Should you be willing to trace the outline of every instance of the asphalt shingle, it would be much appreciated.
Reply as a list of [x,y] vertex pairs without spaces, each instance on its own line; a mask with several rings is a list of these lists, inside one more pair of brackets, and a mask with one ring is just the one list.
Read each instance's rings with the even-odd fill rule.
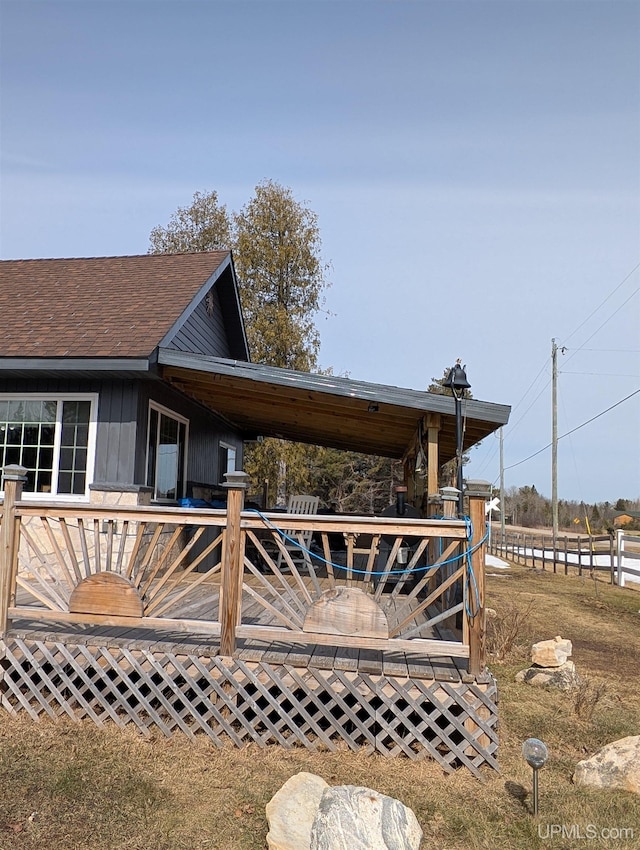
[[200,289],[230,254],[226,250],[205,253],[62,259],[0,260],[0,357],[148,357],[190,304]]

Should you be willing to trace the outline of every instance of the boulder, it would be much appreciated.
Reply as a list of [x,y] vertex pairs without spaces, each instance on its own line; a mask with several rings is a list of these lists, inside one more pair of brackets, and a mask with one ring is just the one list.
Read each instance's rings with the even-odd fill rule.
[[311,850],[418,850],[422,837],[422,832],[414,813],[399,801],[367,788],[354,786],[338,786],[325,788],[311,831]]
[[267,804],[266,813],[269,829],[267,836],[267,845],[270,850],[310,850],[311,829],[323,792],[330,786],[320,777],[310,773],[300,772],[289,779]]
[[539,687],[548,686],[553,687],[563,691],[571,690],[579,686],[581,679],[575,671],[575,664],[571,661],[566,661],[562,666],[544,668],[537,666],[533,666],[519,672],[514,679],[518,682],[522,682]]
[[531,660],[533,664],[546,668],[553,667],[560,667],[566,663],[568,658],[572,653],[572,646],[571,641],[562,639],[559,635],[553,639],[541,641],[533,645],[531,651]]
[[629,736],[607,745],[590,758],[579,762],[576,766],[573,778],[574,783],[578,785],[626,790],[640,795],[640,736]]

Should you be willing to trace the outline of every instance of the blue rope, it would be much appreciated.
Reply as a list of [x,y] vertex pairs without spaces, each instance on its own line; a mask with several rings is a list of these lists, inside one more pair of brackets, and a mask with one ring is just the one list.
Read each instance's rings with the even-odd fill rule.
[[[427,564],[423,566],[402,569],[371,571],[363,570],[326,560],[323,556],[313,552],[276,525],[266,516],[256,508],[246,508],[258,515],[267,527],[279,534],[281,538],[316,560],[335,569],[344,571],[353,574],[373,576],[387,576],[393,573],[412,574],[419,574],[432,569],[434,565]],[[467,557],[469,570],[471,565],[470,556],[487,540],[488,534],[476,546],[467,548],[463,553],[454,556],[436,565],[438,570],[447,565],[463,560]],[[467,525],[468,540],[470,540],[472,530],[470,521],[466,517]],[[476,589],[476,595],[479,603],[479,596]]]

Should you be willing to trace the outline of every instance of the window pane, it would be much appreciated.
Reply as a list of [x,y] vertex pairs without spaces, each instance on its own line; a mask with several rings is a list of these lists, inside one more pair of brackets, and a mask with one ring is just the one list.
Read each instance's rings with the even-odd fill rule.
[[61,448],[60,453],[59,469],[64,470],[70,471],[74,468],[73,463],[74,456],[74,452],[72,448]]
[[76,434],[76,426],[72,424],[64,424],[62,428],[61,437],[61,446],[74,446],[75,442]]
[[36,481],[36,492],[51,493],[52,472],[48,470],[41,470],[37,472]]
[[22,431],[23,427],[22,424],[19,424],[14,421],[9,424],[8,429],[6,443],[12,445],[21,444],[22,440]]
[[26,401],[24,404],[24,422],[37,423],[41,422],[42,408],[43,405],[41,401]]
[[13,421],[22,422],[24,419],[24,402],[19,400],[8,401],[8,420]]
[[71,493],[71,486],[72,472],[64,472],[60,471],[58,477],[58,493],[65,494]]
[[39,451],[38,460],[38,465],[41,469],[45,468],[51,470],[52,470],[53,466],[53,448],[49,447],[40,447]]
[[55,427],[48,425],[42,425],[40,429],[40,444],[42,445],[53,446],[55,439]]
[[24,445],[37,446],[39,441],[40,427],[36,425],[31,424],[24,427],[23,436],[23,441]]
[[0,401],[0,422],[6,422],[8,418],[8,408],[9,402],[5,400],[6,401]]
[[38,451],[36,447],[25,447],[23,449],[21,463],[22,461],[22,465],[28,469],[36,469],[37,463],[37,453]]
[[84,473],[77,473],[73,475],[72,493],[76,495],[83,495],[85,491],[85,483],[86,477]]
[[5,454],[5,458],[4,465],[15,464],[20,464],[20,454],[21,452],[20,447],[7,447]]
[[46,423],[55,423],[57,416],[57,401],[44,401],[43,404],[43,414],[42,421]]

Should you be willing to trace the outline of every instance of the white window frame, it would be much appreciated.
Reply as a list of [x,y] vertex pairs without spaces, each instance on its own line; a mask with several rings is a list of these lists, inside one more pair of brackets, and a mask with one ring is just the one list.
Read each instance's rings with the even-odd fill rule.
[[[166,407],[150,399],[147,421],[147,433],[145,453],[145,481],[148,486],[153,486],[152,501],[164,504],[173,504],[180,498],[184,498],[186,494],[187,480],[188,447],[189,435],[189,420],[185,417]],[[184,471],[183,480],[182,494],[175,499],[156,498],[157,486],[158,437],[156,433],[156,459],[155,482],[153,485],[149,484],[147,479],[149,464],[149,444],[151,435],[150,431],[151,427],[151,412],[152,410],[185,425],[185,435],[183,453],[183,467]]]
[[[218,447],[227,450],[227,468],[223,470],[219,470],[219,477],[223,480],[225,472],[237,471],[237,464],[238,450],[237,446],[223,440],[219,440]],[[232,456],[233,458],[233,468],[229,469],[229,461]]]
[[[0,393],[0,401],[53,401],[57,402],[56,418],[54,436],[53,457],[52,488],[51,493],[42,493],[27,491],[23,491],[22,499],[26,501],[43,501],[88,502],[90,497],[90,485],[94,480],[97,437],[97,418],[99,393],[22,393]],[[90,401],[90,411],[88,429],[86,477],[84,494],[57,493],[62,429],[62,403],[68,401]],[[0,491],[1,494],[4,498],[4,491]]]

